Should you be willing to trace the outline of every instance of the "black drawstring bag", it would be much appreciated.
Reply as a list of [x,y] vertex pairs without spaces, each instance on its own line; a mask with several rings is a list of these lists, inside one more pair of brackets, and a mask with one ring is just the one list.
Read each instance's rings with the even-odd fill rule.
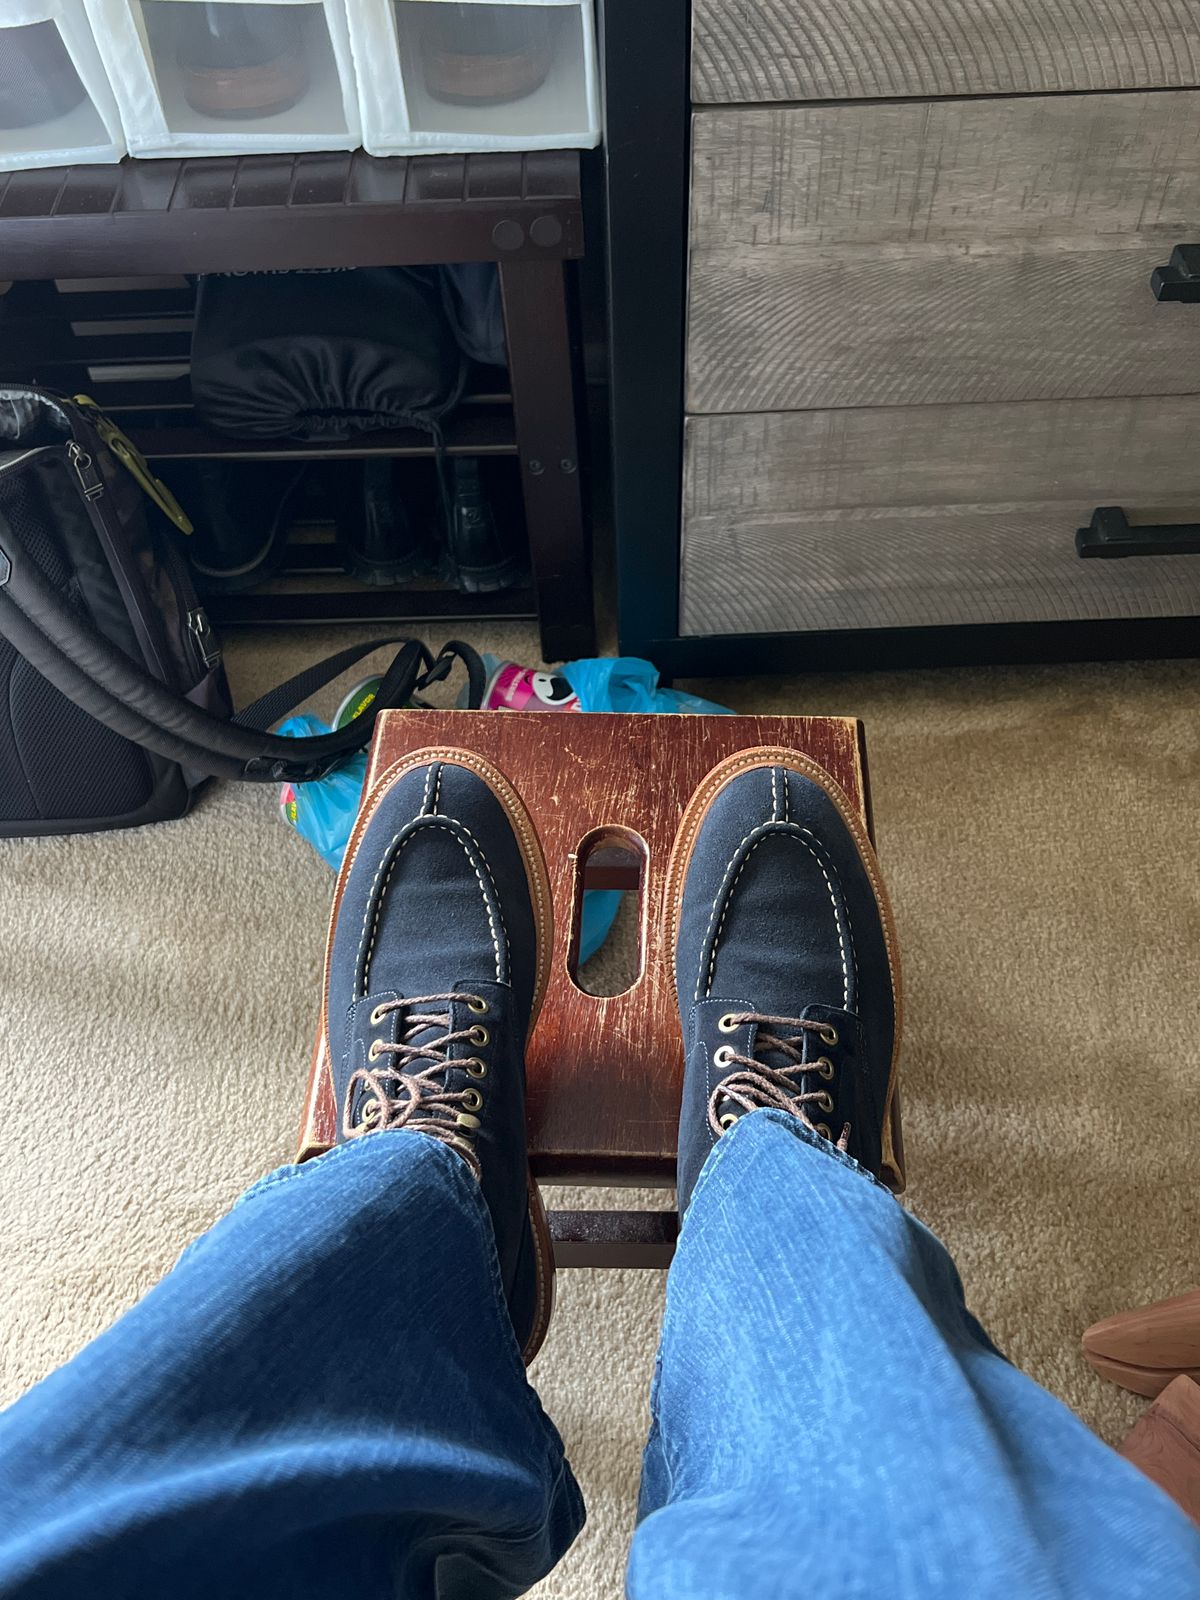
[[[10,714],[0,722],[0,837],[122,828],[181,816],[206,778],[302,782],[322,776],[369,741],[378,710],[406,704],[422,688],[447,676],[456,659],[468,666],[471,706],[482,704],[483,665],[472,649],[452,640],[435,660],[420,641],[385,639],[351,647],[288,680],[234,717],[218,644],[198,600],[171,522],[186,528],[185,516],[130,443],[92,405],[33,388],[0,387],[0,689]],[[344,727],[325,735],[293,739],[264,731],[298,704],[375,649],[400,645],[372,705]]]
[[198,278],[191,357],[191,384],[197,413],[212,428],[241,437],[332,440],[375,428],[415,427],[440,440],[440,421],[460,399],[467,366],[444,310],[437,273],[411,268],[365,268],[345,270],[206,275]]

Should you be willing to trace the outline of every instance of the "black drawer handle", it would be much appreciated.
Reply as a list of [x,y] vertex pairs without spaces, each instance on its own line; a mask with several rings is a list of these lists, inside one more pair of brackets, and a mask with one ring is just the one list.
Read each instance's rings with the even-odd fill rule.
[[1081,558],[1104,558],[1180,554],[1200,554],[1200,523],[1131,526],[1123,509],[1119,507],[1101,507],[1094,510],[1089,527],[1076,530],[1075,542],[1077,553]]
[[1183,244],[1175,247],[1168,264],[1154,269],[1151,280],[1151,286],[1155,296],[1159,301],[1200,302],[1200,244]]

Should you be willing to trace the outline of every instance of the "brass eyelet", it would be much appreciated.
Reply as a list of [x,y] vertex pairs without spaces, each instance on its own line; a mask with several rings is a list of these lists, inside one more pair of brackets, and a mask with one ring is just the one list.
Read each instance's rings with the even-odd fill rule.
[[379,1027],[385,1020],[388,1008],[386,1003],[382,1003],[373,1009],[370,1015],[370,1025],[373,1027]]
[[832,1096],[826,1091],[822,1090],[817,1094],[816,1103],[820,1110],[826,1114],[832,1113],[834,1106],[834,1102]]
[[826,1057],[821,1057],[813,1064],[813,1068],[824,1081],[828,1082],[833,1080],[835,1069],[832,1062]]
[[379,1120],[380,1102],[373,1098],[367,1101],[360,1107],[359,1118],[360,1126],[366,1126]]
[[837,1029],[831,1025],[822,1025],[819,1031],[819,1036],[822,1042],[827,1046],[832,1047],[837,1045],[839,1037]]
[[718,1120],[722,1130],[726,1131],[734,1125],[739,1119],[736,1113],[728,1112],[721,1115]]
[[368,1059],[372,1061],[377,1060],[379,1056],[383,1053],[384,1042],[378,1039],[372,1042],[368,1052]]
[[719,1031],[726,1034],[735,1032],[740,1025],[736,1019],[736,1014],[732,1013],[725,1013],[718,1021],[717,1026]]
[[477,1089],[468,1087],[462,1091],[462,1104],[467,1111],[476,1112],[482,1109],[483,1103],[483,1097]]
[[823,1138],[832,1142],[832,1132],[828,1125],[824,1123],[819,1123],[815,1125],[815,1131]]
[[731,1047],[727,1046],[721,1046],[716,1049],[713,1056],[713,1060],[714,1066],[721,1067],[725,1067],[732,1064],[734,1053]]
[[486,1014],[489,1009],[488,1001],[478,996],[468,996],[466,1002],[468,1009],[473,1013],[479,1015]]
[[480,1025],[475,1025],[467,1032],[467,1037],[471,1043],[481,1048],[489,1043],[490,1036],[488,1029]]
[[463,1063],[469,1076],[481,1079],[487,1075],[488,1069],[487,1064],[477,1058],[470,1058]]

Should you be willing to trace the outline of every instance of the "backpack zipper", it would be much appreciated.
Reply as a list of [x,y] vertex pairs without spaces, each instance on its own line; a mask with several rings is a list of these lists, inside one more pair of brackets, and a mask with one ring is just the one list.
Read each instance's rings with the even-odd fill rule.
[[222,656],[221,648],[206,612],[203,607],[197,607],[187,612],[187,624],[199,653],[200,659],[206,671],[210,671],[220,663]]
[[161,620],[150,602],[140,568],[129,552],[122,530],[115,536],[107,513],[104,481],[89,452],[72,439],[66,446],[66,452],[80,485],[89,514],[122,595],[126,610],[150,670],[164,683],[172,682],[166,666],[165,642],[156,637],[148,621],[148,612],[161,629]]
[[76,441],[72,440],[67,445],[67,453],[82,489],[85,500],[94,501],[104,493],[104,484],[91,455]]

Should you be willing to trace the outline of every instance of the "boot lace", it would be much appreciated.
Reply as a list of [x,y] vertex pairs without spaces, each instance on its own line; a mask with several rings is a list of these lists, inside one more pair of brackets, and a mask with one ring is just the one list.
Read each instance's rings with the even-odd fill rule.
[[[753,1055],[741,1055],[731,1046],[721,1046],[714,1059],[717,1065],[738,1067],[716,1086],[709,1098],[708,1117],[711,1129],[718,1137],[745,1112],[770,1106],[787,1112],[844,1151],[848,1148],[851,1125],[845,1122],[836,1141],[828,1124],[811,1119],[809,1107],[830,1112],[834,1104],[827,1089],[800,1091],[799,1080],[806,1074],[816,1074],[827,1082],[834,1076],[833,1063],[825,1056],[805,1063],[802,1052],[802,1037],[805,1032],[817,1033],[823,1043],[831,1047],[837,1044],[838,1032],[830,1023],[749,1012],[727,1013],[718,1024],[724,1032],[749,1024],[758,1024]],[[769,1054],[782,1055],[789,1064],[777,1067],[757,1057]],[[798,1030],[787,1038],[775,1029]],[[723,1103],[739,1107],[740,1111],[721,1110]]]
[[[483,1077],[487,1065],[478,1056],[452,1061],[449,1049],[462,1041],[478,1046],[487,1041],[487,1031],[477,1024],[453,1030],[449,1012],[422,1009],[461,1001],[477,1012],[487,1008],[479,996],[451,992],[380,1003],[372,1014],[375,1024],[392,1011],[406,1012],[402,1035],[396,1042],[374,1040],[368,1058],[392,1057],[388,1066],[357,1068],[348,1082],[343,1111],[343,1134],[349,1139],[380,1131],[403,1129],[424,1133],[458,1151],[478,1181],[482,1171],[473,1138],[481,1123],[474,1113],[483,1107],[480,1091],[470,1085],[454,1092],[446,1089],[446,1074],[450,1067],[464,1068],[473,1076]],[[365,1096],[356,1125],[350,1125],[356,1086],[362,1084]]]

